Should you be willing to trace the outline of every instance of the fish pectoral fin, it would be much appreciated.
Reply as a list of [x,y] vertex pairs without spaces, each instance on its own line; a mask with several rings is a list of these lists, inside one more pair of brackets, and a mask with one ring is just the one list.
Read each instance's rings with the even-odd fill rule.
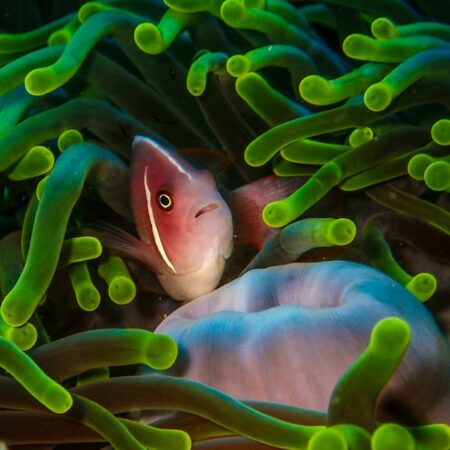
[[158,263],[152,257],[152,246],[145,243],[135,236],[119,227],[105,222],[95,222],[83,228],[83,230],[97,237],[110,252],[119,256],[136,261],[144,265],[153,272],[159,272]]
[[234,190],[229,193],[226,198],[232,212],[237,245],[252,245],[259,249],[263,247],[265,243],[279,232],[280,230],[267,226],[262,219],[262,210],[269,203],[283,198],[289,195],[297,189],[302,182],[302,178],[292,177],[279,177],[275,175],[269,175]]

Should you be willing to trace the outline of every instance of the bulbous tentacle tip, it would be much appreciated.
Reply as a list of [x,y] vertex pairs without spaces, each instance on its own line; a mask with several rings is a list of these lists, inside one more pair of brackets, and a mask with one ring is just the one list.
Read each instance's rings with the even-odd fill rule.
[[362,450],[370,448],[371,435],[368,431],[363,428],[359,426],[347,424],[339,424],[331,426],[331,429],[337,431],[344,437],[346,442],[349,449],[353,449]]
[[342,44],[342,48],[344,52],[347,56],[352,57],[360,51],[361,47],[360,36],[356,34],[351,34],[345,38]]
[[[176,448],[182,450],[190,450],[192,447],[192,442],[191,438],[188,433],[184,432],[180,430],[164,430],[167,435],[171,432],[173,441],[176,439],[176,444],[174,441],[174,445],[173,448]],[[176,436],[175,438],[175,434],[176,432]]]
[[18,163],[17,165],[7,172],[8,178],[14,181],[21,181],[40,176],[50,171],[53,167],[55,160],[53,153],[46,147],[42,146],[33,146],[27,153]]
[[5,334],[5,337],[19,347],[22,351],[26,351],[30,349],[34,346],[37,341],[37,331],[33,324],[29,323],[20,327],[13,327],[9,328]]
[[41,200],[44,193],[44,188],[49,176],[46,176],[40,180],[36,187],[36,196],[38,201],[40,201]]
[[245,18],[246,14],[246,9],[243,2],[236,0],[225,0],[222,5],[220,9],[220,13],[223,21],[231,26],[236,26],[239,22]]
[[192,447],[192,442],[191,438],[188,433],[180,430],[170,429],[152,428],[152,432],[154,435],[154,442],[153,446],[156,448],[167,448],[181,450],[190,450]]
[[49,46],[62,45],[66,45],[70,42],[71,36],[71,35],[68,31],[64,30],[58,30],[58,31],[54,33],[50,36],[48,40],[48,44]]
[[308,450],[321,450],[325,449],[334,450],[347,450],[348,446],[346,440],[342,434],[337,430],[332,428],[328,428],[320,431],[312,437],[308,444]]
[[3,301],[0,308],[0,312],[4,321],[10,326],[17,327],[24,325],[30,318],[34,311],[34,306],[30,300],[36,298],[35,294],[29,290],[16,286],[8,294]]
[[374,20],[371,25],[371,31],[373,36],[378,39],[391,39],[400,37],[399,33],[392,21],[385,17],[381,17]]
[[269,226],[279,228],[285,225],[290,222],[290,208],[288,208],[282,200],[270,203],[264,208],[262,213],[264,222]]
[[247,58],[243,55],[234,55],[228,59],[226,66],[227,71],[231,76],[238,77],[242,76],[247,73],[250,69],[250,65]]
[[413,438],[406,428],[396,424],[386,424],[381,426],[374,432],[371,443],[373,450],[397,450],[401,448],[403,450],[415,450],[416,446]]
[[420,273],[415,276],[407,283],[405,287],[422,302],[427,301],[435,292],[437,288],[437,280],[432,274],[428,273]]
[[108,289],[108,294],[110,298],[114,303],[121,304],[128,304],[135,298],[136,294],[136,287],[134,283],[130,278],[122,276],[118,276],[113,279],[110,283]]
[[54,71],[49,67],[44,67],[38,69],[32,70],[25,78],[25,87],[28,93],[35,96],[41,96],[49,93],[56,89],[60,84],[56,75]]
[[103,10],[105,8],[104,7],[101,3],[97,2],[87,2],[81,6],[78,12],[78,21],[79,19],[80,23],[84,23],[87,20],[93,15]]
[[246,163],[250,166],[255,167],[259,167],[263,165],[267,162],[265,159],[260,159],[262,158],[257,156],[259,155],[254,151],[253,146],[250,144],[246,149],[244,153],[244,159]]
[[241,95],[245,95],[245,91],[246,91],[252,88],[252,83],[257,82],[262,78],[256,73],[254,72],[250,72],[242,75],[237,78],[236,83],[236,91]]
[[163,39],[160,31],[157,26],[151,23],[140,23],[136,28],[134,32],[134,39],[137,46],[144,52],[152,55],[156,55],[162,53],[165,49]]
[[334,221],[331,225],[329,231],[330,237],[330,241],[337,245],[344,246],[350,244],[354,240],[357,231],[355,223],[351,219],[341,218]]
[[423,180],[425,171],[429,165],[435,160],[430,156],[426,154],[418,154],[413,157],[409,160],[407,169],[409,174],[413,179],[418,180]]
[[81,308],[86,311],[93,311],[97,309],[100,305],[101,297],[99,291],[92,285],[87,285],[81,287],[77,293],[77,301]]
[[372,111],[378,112],[382,111],[388,107],[392,101],[392,95],[391,90],[388,84],[381,82],[371,85],[366,91],[364,95],[364,102],[367,107]]
[[153,334],[149,340],[147,341],[144,353],[145,353],[147,359],[146,364],[156,370],[165,370],[171,367],[177,359],[178,353],[178,347],[176,341],[170,336],[162,334]]
[[442,119],[433,124],[431,131],[431,135],[433,140],[437,143],[441,145],[450,145],[450,119]]
[[190,94],[196,97],[198,97],[202,95],[204,93],[205,89],[206,86],[201,84],[194,83],[190,83],[187,87]]
[[72,397],[68,391],[58,384],[52,381],[45,389],[42,394],[40,401],[49,409],[54,412],[58,414],[62,414],[67,412],[73,405],[73,401]]
[[318,105],[324,105],[328,104],[327,99],[332,89],[329,81],[322,77],[317,75],[309,75],[302,80],[299,85],[299,92],[302,98],[307,101],[313,104]]
[[411,331],[407,322],[397,317],[388,317],[378,322],[373,329],[369,346],[369,350],[375,352],[380,357],[386,356],[390,358],[396,358],[404,352],[408,346],[411,340]]
[[373,130],[369,127],[359,127],[352,131],[352,132],[349,137],[349,143],[351,147],[357,147],[373,139],[374,135]]
[[83,135],[77,130],[73,129],[69,129],[61,133],[61,134],[58,138],[57,144],[58,148],[61,152],[63,151],[72,145],[79,143],[82,143],[84,140]]
[[416,448],[418,449],[420,444],[420,448],[424,448],[432,450],[447,450],[450,446],[450,425],[444,424],[433,424],[431,425],[422,426],[410,429],[410,431],[414,438],[417,444]]
[[448,190],[450,187],[450,161],[435,161],[427,167],[424,173],[424,180],[426,184],[429,188],[433,190],[440,191]]

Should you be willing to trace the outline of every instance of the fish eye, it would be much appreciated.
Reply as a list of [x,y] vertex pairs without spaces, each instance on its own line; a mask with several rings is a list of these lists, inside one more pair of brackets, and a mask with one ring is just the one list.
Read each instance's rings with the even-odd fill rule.
[[158,194],[158,203],[161,208],[166,211],[168,211],[172,210],[173,206],[173,201],[172,197],[169,193],[164,191],[160,191]]

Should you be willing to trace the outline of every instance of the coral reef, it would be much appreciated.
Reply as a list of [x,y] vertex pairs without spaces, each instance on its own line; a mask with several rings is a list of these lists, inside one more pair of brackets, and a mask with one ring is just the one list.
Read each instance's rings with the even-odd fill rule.
[[[436,0],[393,1],[329,0],[318,2],[267,0],[105,0],[101,2],[25,0],[18,5],[4,1],[0,7],[0,281],[0,444],[13,448],[102,448],[106,443],[117,449],[252,448],[389,450],[394,448],[441,450],[450,449],[450,423],[435,424],[428,414],[448,395],[449,274],[450,214],[450,130],[449,109],[450,4]],[[131,144],[136,135],[147,136],[177,150],[196,167],[213,171],[222,195],[269,174],[300,180],[294,193],[266,205],[261,214],[267,225],[281,230],[260,249],[235,247],[221,282],[232,282],[207,295],[206,299],[259,273],[248,270],[267,266],[268,273],[286,273],[286,264],[299,260],[313,272],[323,267],[361,267],[350,262],[308,263],[336,259],[361,262],[387,273],[400,295],[394,299],[374,285],[371,293],[387,308],[381,315],[371,311],[371,303],[363,297],[364,337],[335,373],[310,374],[311,378],[330,375],[329,390],[318,411],[292,405],[248,400],[238,388],[242,380],[232,379],[239,400],[197,381],[162,374],[136,375],[139,364],[156,370],[178,370],[186,360],[186,345],[153,331],[178,305],[164,293],[155,276],[137,263],[114,253],[100,232],[121,229],[136,235],[130,200],[129,175]],[[426,401],[406,388],[402,412],[387,402],[389,423],[378,422],[377,405],[411,360],[419,361],[415,383],[426,369],[434,382]],[[291,335],[289,353],[278,355],[280,367],[296,346]],[[438,344],[434,353],[424,337],[428,332]],[[195,305],[195,300],[169,317],[168,322]],[[334,298],[327,283],[320,281],[321,292]],[[289,386],[279,386],[280,396],[285,403]],[[373,273],[388,286],[390,279],[367,267]],[[321,306],[311,289],[312,308]],[[312,320],[311,340],[320,332]],[[137,420],[144,414],[148,425]]]

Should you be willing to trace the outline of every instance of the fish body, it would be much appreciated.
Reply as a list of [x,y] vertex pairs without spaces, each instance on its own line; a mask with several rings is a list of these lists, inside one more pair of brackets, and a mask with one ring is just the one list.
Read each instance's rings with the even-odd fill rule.
[[[148,137],[136,136],[133,142],[130,172],[130,196],[134,222],[139,238],[123,230],[108,224],[104,224],[91,231],[98,234],[104,245],[114,253],[142,263],[155,273],[162,287],[174,300],[189,301],[215,289],[220,282],[227,258],[231,255],[234,242],[238,245],[252,245],[260,249],[278,230],[269,228],[262,220],[261,211],[267,203],[290,194],[299,184],[298,179],[268,176],[227,193],[225,200],[220,193],[212,173],[208,169],[198,170],[173,149]],[[216,164],[210,150],[206,159]],[[203,158],[205,148],[196,150]],[[189,149],[191,153],[196,149]]]
[[170,149],[149,138],[137,136],[132,144],[132,161],[130,173],[130,189],[131,203],[136,227],[139,237],[146,249],[145,261],[155,272],[162,286],[171,297],[177,300],[189,300],[212,290],[216,287],[223,273],[225,262],[232,252],[233,242],[233,227],[230,209],[218,191],[214,178],[209,171],[197,169]]

